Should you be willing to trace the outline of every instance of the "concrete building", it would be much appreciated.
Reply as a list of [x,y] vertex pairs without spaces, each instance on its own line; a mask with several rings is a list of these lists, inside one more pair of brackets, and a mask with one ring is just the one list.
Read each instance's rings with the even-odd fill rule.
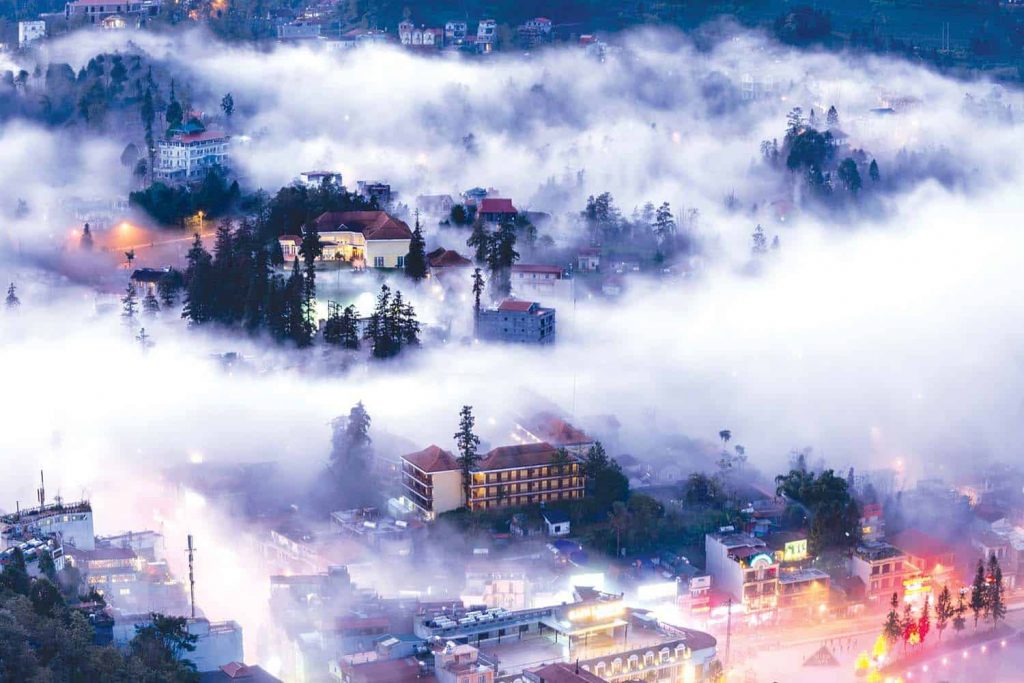
[[259,666],[254,665],[250,666],[240,662],[232,662],[222,666],[216,670],[199,674],[198,683],[282,683],[280,679],[270,674]]
[[73,546],[81,550],[92,550],[95,546],[92,509],[88,500],[65,504],[61,502],[20,510],[16,512],[0,516],[0,546],[6,548],[34,537],[56,536],[63,545]]
[[18,44],[19,48],[23,49],[32,43],[45,37],[46,33],[46,25],[45,21],[20,21],[18,24]]
[[169,139],[158,141],[156,166],[153,175],[158,179],[171,182],[190,182],[202,179],[210,169],[225,166],[229,158],[230,136],[222,132],[210,130],[188,133],[176,133]]
[[493,51],[496,39],[496,21],[492,19],[482,19],[478,24],[476,40],[477,50],[482,53],[489,53]]
[[726,594],[742,605],[747,615],[766,614],[773,612],[777,605],[779,564],[764,541],[744,533],[737,532],[731,527],[725,527],[718,532],[705,535],[706,571],[712,578],[714,589]]
[[[315,221],[323,249],[321,260],[328,261],[334,260],[350,262],[355,268],[403,268],[413,234],[407,224],[383,211],[324,212]],[[286,261],[297,258],[301,237],[293,235],[284,235],[279,240]]]
[[387,209],[394,198],[390,184],[382,181],[375,181],[359,180],[357,183],[357,193],[364,198],[368,200],[376,200],[378,208],[383,209]]
[[437,195],[419,195],[416,200],[416,207],[423,215],[445,219],[449,217],[452,209],[455,205],[455,201],[450,194],[439,194]]
[[476,333],[478,338],[484,340],[536,344],[554,344],[556,333],[555,308],[542,308],[540,303],[506,298],[496,309],[481,310],[477,320]]
[[595,443],[595,439],[557,415],[546,411],[542,411],[530,417],[517,422],[514,436],[523,443],[537,443],[546,442],[558,448],[564,448],[574,455],[583,456]]
[[120,19],[126,24],[130,23],[136,26],[141,25],[147,18],[156,16],[161,12],[162,0],[75,0],[65,5],[65,18],[69,21],[79,20],[93,25],[102,26],[106,19]]
[[865,504],[862,509],[860,519],[861,532],[863,541],[869,543],[882,541],[885,537],[885,524],[882,504]]
[[484,659],[477,648],[467,644],[459,644],[449,641],[434,651],[434,669],[436,680],[440,683],[494,683],[496,665]]
[[277,25],[277,38],[281,41],[314,40],[320,39],[322,28],[320,22],[307,21],[295,21]]
[[[493,448],[473,467],[468,506],[471,510],[488,509],[580,499],[584,496],[584,478],[580,462],[574,458],[564,461],[556,448],[545,442]],[[438,514],[466,505],[461,469],[457,459],[450,453],[434,445],[422,451],[403,456],[403,475],[404,499],[410,503],[410,508],[428,520],[435,519]]]
[[868,604],[877,606],[887,604],[892,594],[896,593],[902,598],[904,591],[903,583],[909,572],[906,555],[899,549],[885,542],[874,542],[859,545],[850,557],[848,563],[848,569],[851,575],[857,578],[863,583]]
[[445,23],[444,36],[445,45],[449,45],[460,46],[465,42],[467,34],[468,28],[467,22],[463,21],[449,21]]
[[433,444],[424,450],[402,456],[402,482],[405,493],[404,497],[425,520],[433,520],[441,513],[459,508],[463,505],[463,492],[461,471],[454,455]]
[[[405,557],[411,555],[413,547],[409,522],[388,517],[375,508],[361,508],[355,509],[331,512],[331,525],[344,536],[355,539],[384,556],[397,557]],[[421,526],[417,521],[412,526]]]
[[515,264],[512,268],[511,275],[512,291],[518,295],[538,294],[542,295],[561,294],[567,280],[563,269],[559,266],[528,264]]
[[299,182],[308,188],[314,189],[321,187],[325,182],[339,188],[343,186],[342,173],[331,171],[313,171],[306,171],[299,174]]
[[[239,624],[233,621],[211,622],[204,617],[187,618],[186,626],[189,633],[196,636],[195,650],[181,655],[196,664],[196,670],[201,673],[219,670],[222,666],[244,661],[242,630]],[[113,644],[120,649],[125,649],[136,634],[136,629],[152,623],[149,614],[116,614],[113,629]]]

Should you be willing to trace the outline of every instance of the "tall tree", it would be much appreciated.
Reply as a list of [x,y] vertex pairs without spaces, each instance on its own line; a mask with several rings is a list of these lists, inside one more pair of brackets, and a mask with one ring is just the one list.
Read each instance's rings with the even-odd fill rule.
[[299,346],[306,346],[312,341],[316,328],[316,262],[323,255],[323,247],[316,224],[311,221],[306,224],[303,229],[299,252],[303,259],[305,268],[302,293],[302,305],[303,327],[302,340]]
[[936,607],[936,625],[939,635],[939,640],[941,641],[944,630],[948,627],[950,619],[955,615],[955,608],[952,602],[952,597],[948,585],[944,585],[938,597]]
[[343,309],[340,320],[340,343],[342,347],[351,350],[358,350],[360,343],[358,324],[358,317],[354,305],[350,305]]
[[931,628],[931,610],[930,597],[926,597],[924,604],[923,602],[922,610],[917,623],[917,632],[920,639],[920,643],[923,645]]
[[129,281],[124,294],[121,300],[122,306],[122,316],[128,324],[134,323],[138,310],[138,304],[137,291],[133,282]]
[[965,616],[967,608],[964,598],[964,591],[962,590],[958,592],[958,597],[957,604],[953,612],[952,624],[954,629],[958,634],[963,631],[966,625],[966,620]]
[[485,284],[481,268],[475,268],[472,276],[473,280],[472,290],[474,298],[474,321],[476,321],[479,317],[481,309],[481,297],[484,291]]
[[986,612],[989,602],[988,600],[984,561],[979,559],[977,564],[975,576],[971,588],[969,606],[974,618],[974,625],[976,629],[978,622],[983,612]]
[[999,621],[1005,619],[1007,611],[1005,599],[1005,591],[1003,575],[997,558],[994,554],[990,556],[988,571],[989,578],[988,591],[988,601],[989,605],[988,612],[993,624],[993,629],[997,626]]
[[232,94],[229,92],[222,97],[220,106],[226,117],[230,118],[232,116],[234,109],[234,102]]
[[483,265],[488,263],[488,259],[491,247],[491,236],[482,217],[478,216],[474,221],[471,233],[466,243],[468,247],[473,248],[474,260],[477,265]]
[[339,416],[332,421],[332,446],[329,463],[336,494],[340,499],[331,504],[347,507],[360,507],[373,504],[375,500],[372,467],[372,441],[369,432],[372,420],[361,400],[350,409],[347,416]]
[[407,276],[415,281],[421,281],[427,277],[427,262],[425,248],[425,242],[422,233],[419,216],[419,211],[417,210],[415,216],[415,225],[410,243],[409,251],[405,258],[404,267],[404,271]]
[[172,79],[170,87],[170,97],[169,102],[165,111],[165,120],[168,128],[178,127],[182,125],[184,113],[182,106],[176,96],[175,83]]
[[196,233],[187,256],[187,266],[185,274],[185,301],[182,316],[194,325],[201,325],[211,321],[212,267],[212,258],[203,245],[200,236]]
[[472,406],[464,405],[460,412],[459,430],[452,436],[455,439],[458,453],[458,460],[462,476],[463,493],[466,506],[470,506],[471,496],[472,471],[480,459],[477,450],[481,441],[474,431],[475,419],[472,413]]
[[826,123],[829,128],[833,128],[838,127],[839,123],[839,116],[837,111],[834,105],[828,109],[826,117]]
[[499,299],[506,297],[511,293],[511,269],[520,256],[515,248],[517,239],[513,223],[506,220],[499,225],[498,229],[492,237],[487,261],[490,272],[490,281],[495,297]]
[[762,226],[758,223],[752,235],[752,247],[751,251],[754,256],[759,256],[768,252],[768,242]]
[[914,616],[911,604],[905,604],[902,618],[900,622],[902,631],[903,648],[905,653],[907,647],[917,634],[917,620]]
[[857,194],[862,187],[862,181],[855,161],[852,157],[847,157],[840,162],[837,172],[838,179],[848,191],[853,194]]
[[668,202],[664,202],[656,209],[653,229],[656,236],[661,244],[669,243],[675,236],[677,227]]
[[890,603],[890,609],[886,616],[883,626],[882,634],[891,651],[902,635],[902,628],[898,610],[899,604],[898,594],[893,593]]
[[869,176],[872,182],[878,182],[880,178],[879,168],[876,160],[873,159],[869,166]]
[[84,224],[82,235],[80,239],[80,247],[84,250],[88,251],[93,250],[94,242],[90,227],[88,223]]
[[17,308],[20,304],[20,300],[17,295],[15,283],[11,282],[7,291],[5,302],[6,307],[9,309]]
[[143,312],[150,316],[154,316],[159,312],[160,306],[156,295],[153,289],[149,287],[142,301],[142,308]]

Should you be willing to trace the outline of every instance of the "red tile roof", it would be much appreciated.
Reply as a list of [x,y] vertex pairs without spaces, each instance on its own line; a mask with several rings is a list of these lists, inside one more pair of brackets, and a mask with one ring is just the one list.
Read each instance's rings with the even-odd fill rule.
[[172,137],[172,141],[177,141],[185,143],[190,143],[221,139],[227,139],[229,136],[222,132],[218,131],[212,131],[208,130],[203,132],[188,134],[179,134]]
[[428,683],[436,680],[435,676],[424,674],[423,668],[413,656],[402,659],[381,661],[363,664],[349,665],[343,665],[342,669],[347,675],[350,683]]
[[432,445],[421,451],[402,456],[402,459],[413,465],[422,471],[429,473],[455,470],[459,469],[458,462],[450,452],[446,451],[435,445]]
[[552,413],[542,412],[534,416],[525,427],[536,436],[556,446],[568,446],[591,443],[593,439],[585,433]]
[[498,307],[498,311],[509,312],[530,312],[533,306],[540,305],[535,302],[511,299],[504,299]]
[[295,244],[301,243],[301,237],[297,235],[283,235],[279,237],[279,241],[284,242],[291,242]]
[[544,442],[540,443],[499,447],[491,450],[479,461],[477,468],[481,470],[494,470],[536,466],[550,464],[555,458],[557,449],[550,444]]
[[322,232],[348,230],[362,233],[367,240],[388,240],[411,239],[412,232],[406,223],[389,215],[384,211],[349,211],[347,212],[326,212],[320,215],[315,221],[318,230]]
[[531,672],[535,675],[544,683],[603,683],[603,679],[581,668],[577,671],[573,665],[565,663],[554,663],[539,667]]
[[428,254],[429,265],[434,268],[456,267],[467,267],[472,266],[472,261],[464,257],[454,250],[440,248]]
[[511,199],[503,198],[484,198],[480,203],[478,209],[479,213],[484,214],[492,214],[496,213],[507,214],[513,214],[518,213],[516,209],[513,205]]

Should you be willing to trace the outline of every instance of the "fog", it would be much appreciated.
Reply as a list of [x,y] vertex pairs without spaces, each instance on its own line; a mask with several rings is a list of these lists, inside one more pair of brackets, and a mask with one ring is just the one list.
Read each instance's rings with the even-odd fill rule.
[[[142,322],[156,345],[145,352],[115,313],[97,313],[97,296],[80,275],[81,255],[61,251],[70,222],[57,208],[65,197],[123,197],[130,185],[117,159],[124,144],[11,119],[0,126],[0,210],[10,239],[0,239],[0,283],[17,282],[22,306],[0,312],[2,403],[0,507],[32,501],[38,469],[65,498],[92,495],[101,533],[150,524],[158,473],[199,453],[210,462],[277,460],[297,476],[318,472],[330,451],[330,420],[361,399],[373,418],[374,429],[417,444],[451,447],[460,406],[474,405],[482,438],[494,446],[509,440],[509,415],[529,413],[540,396],[576,419],[614,414],[622,424],[619,452],[656,456],[674,434],[712,442],[727,427],[745,447],[752,465],[771,475],[784,466],[790,449],[809,447],[835,468],[881,466],[902,458],[913,477],[1016,452],[1022,435],[1024,305],[1020,272],[1024,133],[1002,114],[1021,114],[1020,96],[984,82],[962,83],[900,61],[792,51],[745,32],[720,32],[705,50],[677,35],[646,31],[625,37],[623,50],[600,62],[570,47],[482,62],[420,57],[380,47],[335,54],[300,46],[258,51],[221,45],[199,32],[176,36],[81,32],[46,44],[38,59],[80,66],[99,50],[140,49],[178,69],[197,107],[213,113],[225,91],[235,98],[236,164],[247,185],[273,191],[312,166],[340,170],[351,187],[356,179],[388,179],[408,203],[420,192],[453,194],[476,185],[497,187],[520,207],[552,212],[580,211],[588,195],[610,190],[625,214],[648,200],[699,209],[700,266],[690,278],[632,279],[621,299],[558,302],[559,342],[549,350],[460,343],[433,344],[396,362],[358,364],[342,375],[318,373],[322,353],[278,350],[251,340],[188,329],[172,312]],[[830,216],[808,206],[781,224],[767,213],[768,202],[796,197],[787,180],[760,164],[759,142],[784,135],[785,113],[794,105],[823,114],[831,103],[839,108],[843,129],[889,174],[904,169],[870,211]],[[208,529],[225,572],[199,587],[199,603],[224,619],[247,593],[266,591],[219,530]],[[783,246],[751,270],[750,232],[759,221]],[[429,288],[398,283],[430,324],[445,310]],[[182,534],[210,521],[208,511],[184,510],[185,522],[167,520],[168,550],[179,548]],[[778,96],[746,101],[740,95],[743,76],[786,85]],[[229,351],[241,352],[257,370],[226,374],[210,356]],[[876,118],[867,112],[898,95],[920,102],[895,116]],[[966,92],[999,104],[1000,120],[963,107]],[[563,246],[583,241],[581,229],[561,219],[554,235]],[[100,257],[86,266],[123,284],[124,275]],[[725,209],[731,192],[743,209]],[[28,212],[16,216],[17,199],[26,200]],[[554,177],[559,192],[540,191]],[[695,459],[684,470],[712,465]]]

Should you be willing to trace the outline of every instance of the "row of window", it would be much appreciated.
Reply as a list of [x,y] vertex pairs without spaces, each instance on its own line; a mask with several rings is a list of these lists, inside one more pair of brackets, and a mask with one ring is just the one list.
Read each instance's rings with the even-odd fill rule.
[[471,502],[471,509],[491,509],[512,506],[521,506],[553,501],[577,499],[582,497],[582,492],[577,489],[565,491],[557,491],[537,494],[509,496],[500,500],[493,500],[487,499],[480,501],[475,500]]
[[582,482],[576,477],[559,479],[546,479],[539,482],[515,484],[505,486],[473,487],[472,494],[474,498],[507,496],[511,494],[540,492],[582,486]]
[[902,571],[903,561],[897,561],[893,564],[887,563],[880,565],[873,565],[871,568],[871,575],[874,576],[880,574],[887,574],[891,571],[898,572]]
[[474,473],[474,483],[494,483],[514,481],[527,481],[545,477],[557,476],[567,474],[578,474],[578,462],[564,465],[557,465],[501,471],[500,472]]

